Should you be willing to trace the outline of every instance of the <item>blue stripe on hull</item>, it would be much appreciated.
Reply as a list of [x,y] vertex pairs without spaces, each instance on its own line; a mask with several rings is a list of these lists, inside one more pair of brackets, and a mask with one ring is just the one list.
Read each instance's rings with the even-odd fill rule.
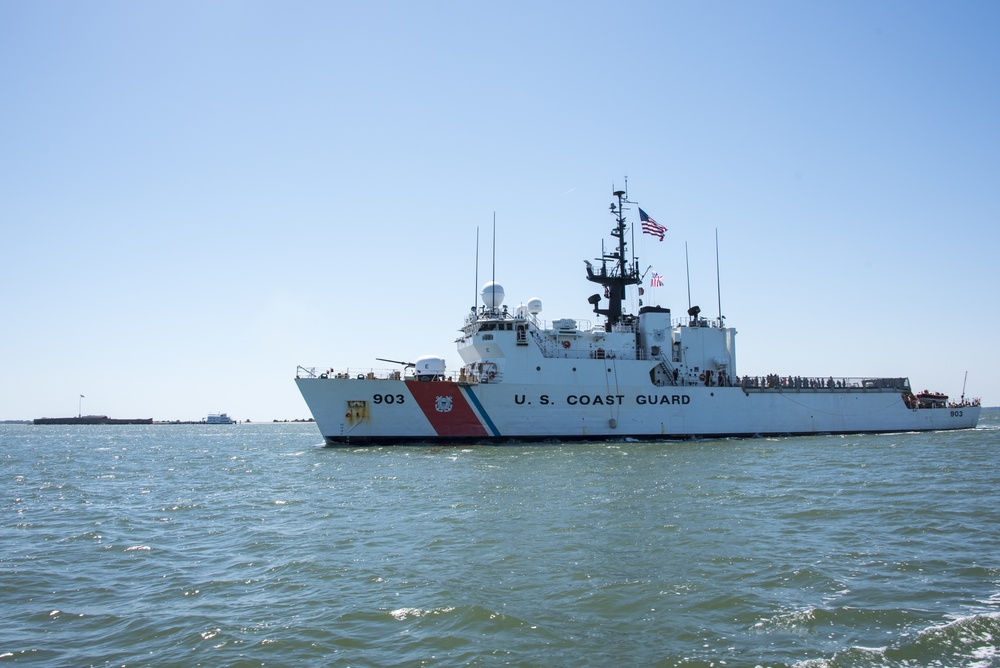
[[461,387],[476,409],[478,411],[490,432],[493,437],[499,437],[501,434],[489,416],[484,407],[478,398],[474,393],[471,386]]

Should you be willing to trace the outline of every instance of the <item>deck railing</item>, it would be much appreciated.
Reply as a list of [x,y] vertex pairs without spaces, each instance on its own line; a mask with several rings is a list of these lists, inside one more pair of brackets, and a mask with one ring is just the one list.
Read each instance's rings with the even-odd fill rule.
[[876,390],[889,389],[901,391],[910,391],[910,386],[908,378],[826,377],[783,376],[775,374],[764,376],[745,376],[735,379],[733,384],[748,389],[806,390],[839,389]]

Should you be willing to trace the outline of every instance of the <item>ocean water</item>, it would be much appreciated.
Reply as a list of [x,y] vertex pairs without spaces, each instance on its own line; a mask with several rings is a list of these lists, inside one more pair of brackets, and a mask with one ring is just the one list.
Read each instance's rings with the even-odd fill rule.
[[507,446],[323,448],[316,428],[308,424],[91,427],[0,426],[0,664],[51,666],[841,666],[1000,666],[1000,410],[985,410],[979,429],[961,432],[644,443],[534,444]]

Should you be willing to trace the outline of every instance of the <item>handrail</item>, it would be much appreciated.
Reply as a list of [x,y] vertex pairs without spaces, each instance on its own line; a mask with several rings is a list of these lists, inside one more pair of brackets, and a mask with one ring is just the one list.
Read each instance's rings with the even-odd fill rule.
[[[299,365],[296,371],[296,378],[300,378],[300,372],[304,373],[306,378],[335,379],[382,380],[413,380],[417,378],[412,369],[403,370],[367,367],[363,368],[354,368],[346,367],[339,371],[334,368],[327,369],[321,373],[317,373],[317,367],[307,367]],[[448,373],[444,375],[446,380],[458,380],[458,373]]]
[[766,376],[745,376],[737,378],[735,384],[747,389],[776,389],[780,390],[817,389],[879,390],[886,389],[910,391],[909,378],[857,377],[817,377],[783,376],[776,374],[771,374]]

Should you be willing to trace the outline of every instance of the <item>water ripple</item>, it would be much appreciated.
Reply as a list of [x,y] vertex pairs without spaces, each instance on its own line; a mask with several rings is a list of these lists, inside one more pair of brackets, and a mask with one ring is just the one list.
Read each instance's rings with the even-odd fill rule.
[[987,409],[982,429],[957,433],[647,443],[323,449],[311,425],[166,426],[50,428],[10,425],[0,426],[0,501],[6,511],[0,527],[0,592],[8,613],[0,618],[0,662],[28,665],[387,665],[526,666],[618,664],[672,666],[996,666],[1000,585],[999,415]]

